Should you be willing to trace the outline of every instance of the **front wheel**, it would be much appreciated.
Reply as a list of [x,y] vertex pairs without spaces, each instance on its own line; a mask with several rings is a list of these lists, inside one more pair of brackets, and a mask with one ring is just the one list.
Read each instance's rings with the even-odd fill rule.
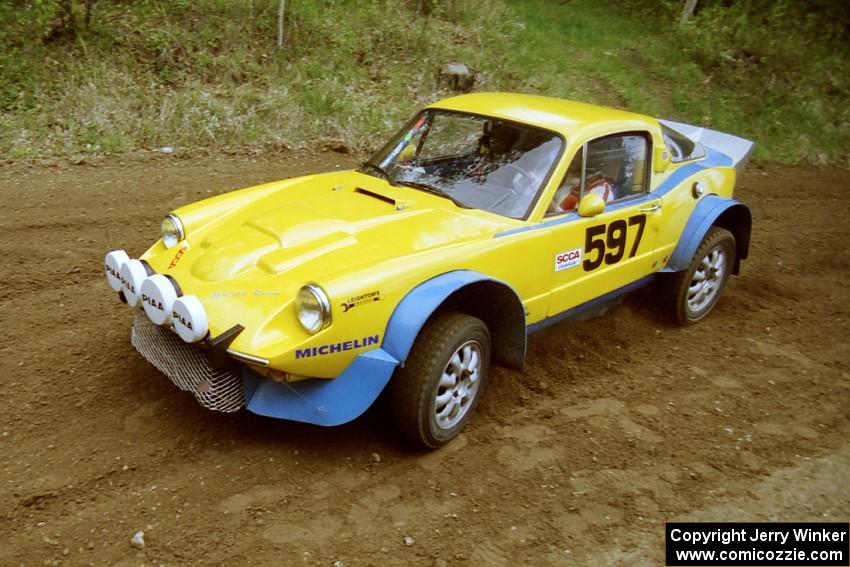
[[664,287],[663,295],[667,310],[675,320],[684,325],[694,324],[706,317],[716,304],[723,292],[735,261],[736,247],[735,239],[732,233],[725,229],[713,226],[708,232],[695,253],[688,268],[671,276]]
[[489,370],[491,345],[488,328],[480,319],[457,312],[443,312],[436,315],[423,328],[403,367],[398,370],[392,380],[390,401],[397,428],[403,437],[417,444],[430,448],[442,446],[458,435],[472,414],[482,394]]

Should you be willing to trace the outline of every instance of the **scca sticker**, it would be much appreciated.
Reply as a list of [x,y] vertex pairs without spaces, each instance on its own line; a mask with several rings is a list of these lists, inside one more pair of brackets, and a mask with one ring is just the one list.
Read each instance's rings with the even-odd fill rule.
[[582,249],[579,248],[574,249],[558,253],[555,257],[555,271],[557,272],[580,265],[582,260]]

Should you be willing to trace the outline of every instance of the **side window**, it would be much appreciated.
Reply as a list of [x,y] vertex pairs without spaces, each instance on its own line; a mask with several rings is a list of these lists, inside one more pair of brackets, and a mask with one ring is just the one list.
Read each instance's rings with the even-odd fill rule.
[[[649,152],[648,136],[640,133],[610,135],[586,143],[587,158],[584,172],[581,175],[581,151],[577,153],[546,214],[556,214],[575,210],[582,196],[591,193],[597,194],[607,203],[615,202],[647,192],[646,175]],[[583,175],[584,187],[582,194],[580,180]]]
[[579,192],[582,169],[582,159],[584,148],[582,146],[576,153],[555,194],[547,209],[546,216],[549,216],[571,211],[577,207],[579,196]]
[[661,126],[663,138],[666,146],[670,149],[672,156],[672,162],[677,163],[688,160],[700,158],[705,156],[705,150],[701,144],[690,139],[676,131],[662,124]]

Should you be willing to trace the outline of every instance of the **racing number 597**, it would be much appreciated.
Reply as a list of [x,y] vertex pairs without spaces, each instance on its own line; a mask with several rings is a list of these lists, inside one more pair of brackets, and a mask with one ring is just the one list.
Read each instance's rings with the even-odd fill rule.
[[[646,223],[646,215],[640,214],[628,218],[628,222],[622,219],[615,220],[608,224],[595,225],[588,228],[586,232],[586,239],[584,252],[585,258],[582,264],[584,271],[591,271],[596,269],[604,263],[608,265],[618,263],[624,256],[627,243],[628,227],[637,226],[637,233],[628,257],[634,257],[639,247]],[[590,260],[589,255],[595,251],[595,257]]]

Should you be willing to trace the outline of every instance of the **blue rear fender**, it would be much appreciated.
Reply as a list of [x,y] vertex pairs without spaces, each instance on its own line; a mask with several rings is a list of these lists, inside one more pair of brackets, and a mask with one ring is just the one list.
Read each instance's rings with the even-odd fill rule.
[[734,235],[736,242],[736,256],[732,271],[736,276],[740,271],[740,261],[747,258],[749,249],[752,221],[751,213],[748,207],[734,199],[726,198],[715,195],[709,195],[700,200],[690,217],[679,239],[678,243],[665,268],[660,272],[677,272],[687,269],[698,247],[712,226],[716,226],[727,229]]

